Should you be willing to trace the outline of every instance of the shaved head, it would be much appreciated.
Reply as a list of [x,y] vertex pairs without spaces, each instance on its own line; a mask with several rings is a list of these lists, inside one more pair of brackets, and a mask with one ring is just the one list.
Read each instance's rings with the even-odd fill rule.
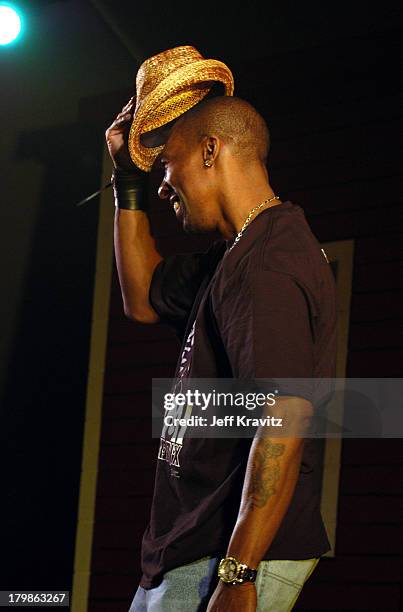
[[186,140],[191,139],[201,142],[205,137],[216,136],[231,148],[233,154],[242,157],[246,163],[259,161],[266,164],[270,141],[268,128],[264,119],[251,104],[239,98],[227,96],[218,96],[203,101],[185,114],[177,121],[175,128]]

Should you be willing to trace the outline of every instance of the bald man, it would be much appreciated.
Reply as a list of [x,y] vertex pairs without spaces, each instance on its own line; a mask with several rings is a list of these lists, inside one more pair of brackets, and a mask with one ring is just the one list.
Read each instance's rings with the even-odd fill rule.
[[[142,543],[142,578],[129,612],[195,611],[224,612],[286,612],[292,608],[304,584],[320,558],[330,548],[320,513],[320,446],[317,439],[305,437],[317,406],[314,380],[334,377],[336,329],[335,289],[331,269],[300,208],[289,201],[282,202],[271,187],[266,166],[270,136],[264,120],[250,104],[237,98],[217,97],[202,102],[179,119],[168,132],[151,134],[149,143],[162,136],[166,144],[160,160],[165,172],[158,195],[173,207],[179,223],[188,232],[218,231],[223,236],[204,253],[180,254],[163,259],[156,248],[145,209],[125,210],[125,183],[118,180],[122,174],[135,184],[142,174],[131,165],[125,144],[134,104],[130,102],[107,131],[108,146],[116,169],[115,254],[126,315],[135,321],[149,324],[161,321],[172,326],[183,341],[175,376],[175,389],[183,389],[190,378],[274,379],[280,382],[274,406],[270,406],[270,416],[287,425],[279,437],[258,429],[254,437],[206,438],[186,436],[186,428],[162,427],[151,516]],[[185,406],[175,416],[189,415],[194,406]]]

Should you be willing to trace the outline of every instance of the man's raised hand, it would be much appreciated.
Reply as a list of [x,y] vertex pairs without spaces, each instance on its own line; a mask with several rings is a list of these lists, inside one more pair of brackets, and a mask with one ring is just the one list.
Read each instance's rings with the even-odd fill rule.
[[131,159],[128,149],[128,137],[131,123],[133,116],[136,100],[134,95],[125,106],[105,132],[106,141],[113,164],[116,169],[128,172],[141,172]]

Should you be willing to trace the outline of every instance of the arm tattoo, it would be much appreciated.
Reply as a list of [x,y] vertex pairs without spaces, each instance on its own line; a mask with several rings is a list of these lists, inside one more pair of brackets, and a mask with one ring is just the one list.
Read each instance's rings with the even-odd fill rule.
[[270,440],[264,440],[261,444],[255,454],[253,462],[251,478],[249,490],[249,503],[252,508],[261,508],[265,506],[269,498],[276,493],[276,486],[280,476],[280,466],[279,457],[284,454],[285,445],[280,443],[273,444]]

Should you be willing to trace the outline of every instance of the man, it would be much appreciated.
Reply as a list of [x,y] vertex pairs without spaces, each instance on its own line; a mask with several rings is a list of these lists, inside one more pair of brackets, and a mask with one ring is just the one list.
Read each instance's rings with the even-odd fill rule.
[[204,100],[179,118],[169,132],[160,160],[166,172],[158,193],[174,210],[185,231],[203,232],[217,230],[224,237],[203,254],[176,255],[162,260],[152,237],[146,211],[127,204],[125,185],[138,180],[126,149],[128,127],[133,116],[134,101],[128,103],[106,134],[115,169],[116,218],[115,223],[115,252],[126,316],[141,323],[170,323],[184,339],[175,377],[180,383],[189,378],[286,379],[270,415],[281,416],[289,428],[279,437],[256,435],[253,440],[188,438],[175,432],[162,431],[150,523],[143,538],[142,557],[143,576],[130,611],[170,611],[283,612],[292,608],[303,584],[329,546],[319,511],[320,492],[319,451],[316,440],[303,437],[316,407],[313,380],[333,376],[335,360],[335,292],[332,274],[324,255],[306,223],[302,210],[290,202],[281,202],[270,185],[266,165],[270,139],[265,121],[249,103],[236,98],[222,96]]

